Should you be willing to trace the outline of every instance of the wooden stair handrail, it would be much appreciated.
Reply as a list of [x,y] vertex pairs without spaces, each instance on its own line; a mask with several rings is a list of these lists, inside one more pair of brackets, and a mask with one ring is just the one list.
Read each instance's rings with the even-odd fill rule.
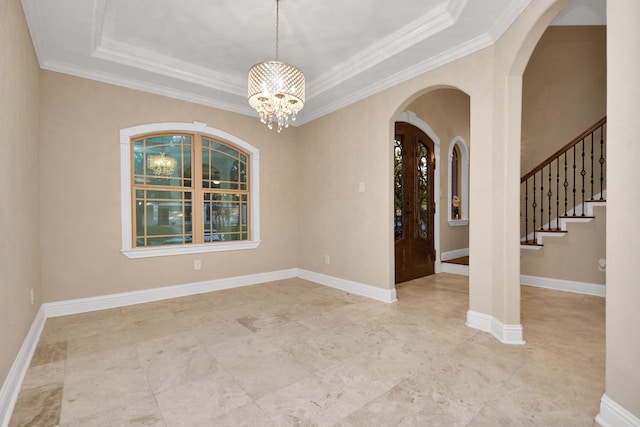
[[600,127],[605,124],[607,120],[605,116],[593,125],[588,129],[575,138],[546,159],[528,173],[521,178],[521,183],[523,183],[529,178],[533,176],[542,169],[551,163],[566,151],[570,149]]

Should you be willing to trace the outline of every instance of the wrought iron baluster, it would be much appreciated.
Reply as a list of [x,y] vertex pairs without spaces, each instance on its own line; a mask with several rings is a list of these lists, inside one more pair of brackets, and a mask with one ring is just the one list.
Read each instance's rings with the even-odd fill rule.
[[575,211],[576,207],[576,167],[577,169],[576,162],[576,147],[574,144],[573,151],[573,186],[572,190],[573,196],[573,205],[572,209],[573,213],[573,216],[577,216]]
[[582,168],[580,174],[582,178],[581,198],[582,204],[582,215],[580,216],[585,216],[585,177],[586,173],[585,166],[585,162],[584,137],[582,140],[582,151],[581,155],[582,161]]
[[556,220],[556,230],[560,231],[559,222],[559,218],[560,214],[559,207],[559,187],[560,175],[559,168],[560,164],[560,160],[559,156],[556,160],[557,169],[556,182],[556,216],[555,214]]
[[541,230],[545,230],[544,221],[544,177],[543,172],[544,174],[544,169],[543,167],[540,171],[540,176],[541,174],[540,181],[540,222]]
[[604,172],[603,174],[605,160],[603,155],[604,139],[603,133],[604,131],[604,125],[600,127],[600,156],[599,160],[600,168],[600,200],[604,200],[603,192]]
[[567,153],[565,150],[564,157],[564,180],[563,184],[564,190],[564,213],[565,217],[567,215],[568,203],[568,184],[567,173],[568,169],[567,164]]
[[591,133],[591,177],[590,175],[591,183],[591,195],[590,200],[594,200],[594,134],[595,131]]
[[552,189],[552,164],[550,163],[548,167],[549,169],[548,179],[549,185],[547,194],[548,198],[548,218],[549,222],[548,229],[551,230],[552,226],[551,216],[552,214],[552,204],[551,199],[553,194]]
[[528,212],[529,208],[528,203],[528,188],[529,182],[528,177],[525,183],[525,238],[528,244],[529,240],[528,233],[528,223],[529,219]]
[[533,201],[532,205],[533,219],[533,238],[534,242],[537,241],[536,236],[536,206],[537,208],[536,199],[536,174],[534,174],[533,177]]

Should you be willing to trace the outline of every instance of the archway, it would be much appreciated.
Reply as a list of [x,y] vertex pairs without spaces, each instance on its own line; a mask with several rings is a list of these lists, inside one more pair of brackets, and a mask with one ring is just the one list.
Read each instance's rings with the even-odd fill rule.
[[[449,205],[450,169],[449,155],[450,151],[450,146],[463,140],[470,141],[470,96],[460,89],[449,87],[437,87],[423,91],[413,96],[404,103],[402,112],[396,116],[395,121],[408,123],[416,127],[429,136],[434,143],[434,149],[436,161],[436,172],[434,178],[434,196],[436,203],[434,216],[435,258],[435,273],[442,273],[442,259],[443,251],[447,253],[464,252],[468,255],[468,217],[454,225],[449,221],[450,211]],[[468,168],[468,152],[465,144],[466,164]],[[464,176],[468,180],[468,169]],[[468,194],[468,184],[466,188]]]

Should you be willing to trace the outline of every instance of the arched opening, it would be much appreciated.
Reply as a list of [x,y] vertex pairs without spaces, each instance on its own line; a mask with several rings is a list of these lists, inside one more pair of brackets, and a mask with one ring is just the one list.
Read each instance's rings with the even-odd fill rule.
[[[592,10],[594,15],[602,15],[600,20],[586,20],[575,13],[574,2],[562,11],[545,30],[535,48],[523,73],[521,159],[521,176],[527,178],[521,185],[521,240],[525,241],[521,255],[521,271],[522,283],[535,286],[543,284],[548,287],[604,296],[605,272],[599,261],[605,259],[605,228],[604,201],[606,197],[606,124],[597,127],[581,141],[571,147],[572,141],[606,117],[606,26],[603,1],[600,10]],[[582,217],[584,212],[591,219],[588,223]],[[575,222],[585,224],[576,227]]]
[[[469,141],[470,129],[470,97],[463,91],[453,88],[436,88],[418,94],[405,104],[404,111],[397,116],[395,121],[411,124],[426,134],[434,143],[435,167],[433,195],[435,204],[433,212],[434,220],[434,270],[435,274],[443,272],[443,260],[467,256],[469,252],[468,227],[468,176],[469,152],[465,141]],[[464,166],[460,170],[461,197],[464,190],[465,200],[464,220],[454,221],[454,226],[450,221],[451,210],[449,205],[451,177],[449,156],[454,145],[459,147],[462,164],[466,166],[466,172],[463,173]],[[465,179],[467,184],[461,185]],[[394,219],[398,216],[394,211]]]

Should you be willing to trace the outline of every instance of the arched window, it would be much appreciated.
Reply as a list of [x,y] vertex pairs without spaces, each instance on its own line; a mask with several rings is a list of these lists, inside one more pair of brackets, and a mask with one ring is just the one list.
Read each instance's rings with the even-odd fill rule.
[[449,201],[448,206],[448,216],[449,224],[453,226],[462,226],[468,224],[468,198],[469,176],[469,161],[467,145],[461,137],[457,136],[451,142],[449,148],[448,188]]
[[451,194],[452,214],[450,219],[460,219],[461,212],[461,208],[460,204],[461,200],[460,177],[460,157],[459,148],[454,144],[452,153],[451,162]]
[[121,130],[122,199],[122,253],[131,258],[255,248],[259,243],[258,192],[258,169],[259,151],[254,147],[228,134],[196,122],[192,124],[174,123],[145,125]]

